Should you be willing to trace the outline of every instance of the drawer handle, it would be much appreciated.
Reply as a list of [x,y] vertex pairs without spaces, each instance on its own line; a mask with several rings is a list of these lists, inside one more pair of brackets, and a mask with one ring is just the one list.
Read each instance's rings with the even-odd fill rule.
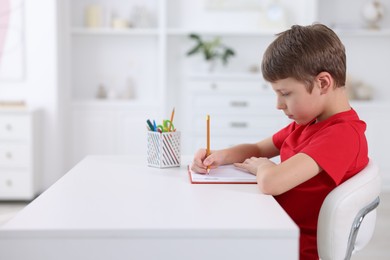
[[13,157],[11,152],[6,152],[5,156],[6,156],[7,159],[12,159],[12,157]]
[[12,131],[13,129],[13,128],[11,124],[7,124],[5,127],[7,131]]
[[230,106],[235,107],[246,107],[248,106],[248,102],[244,101],[231,101],[230,104]]
[[248,126],[247,122],[231,122],[230,125],[232,128],[247,128]]
[[13,183],[11,179],[7,179],[6,182],[5,181],[7,187],[12,187],[13,185]]

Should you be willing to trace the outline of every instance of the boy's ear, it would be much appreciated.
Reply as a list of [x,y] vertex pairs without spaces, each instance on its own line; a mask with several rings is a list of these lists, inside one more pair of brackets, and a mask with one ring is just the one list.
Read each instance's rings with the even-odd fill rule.
[[326,94],[333,86],[333,79],[331,75],[327,72],[321,72],[316,76],[316,80],[320,89],[320,93],[322,94]]

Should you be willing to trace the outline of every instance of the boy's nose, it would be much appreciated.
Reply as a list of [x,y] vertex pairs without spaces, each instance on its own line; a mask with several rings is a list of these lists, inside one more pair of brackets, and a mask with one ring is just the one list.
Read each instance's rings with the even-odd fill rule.
[[286,106],[284,102],[282,102],[281,98],[278,97],[277,100],[276,104],[276,108],[279,110],[282,110],[286,108]]

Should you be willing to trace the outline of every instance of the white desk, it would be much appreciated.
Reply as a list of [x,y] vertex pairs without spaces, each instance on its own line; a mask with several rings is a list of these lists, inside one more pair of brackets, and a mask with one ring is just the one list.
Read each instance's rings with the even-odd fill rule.
[[299,232],[298,228],[272,197],[260,193],[256,185],[230,185],[190,184],[185,163],[181,168],[159,169],[147,167],[145,159],[126,156],[89,156],[77,165],[62,178],[0,229],[0,259],[57,259],[168,259],[293,259],[298,259],[298,244]]

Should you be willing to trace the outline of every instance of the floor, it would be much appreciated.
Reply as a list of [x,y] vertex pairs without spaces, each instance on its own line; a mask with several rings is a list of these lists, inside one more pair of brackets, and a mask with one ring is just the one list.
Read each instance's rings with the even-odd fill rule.
[[2,226],[4,224],[26,206],[26,202],[0,202],[0,226]]
[[[390,192],[386,192],[381,194],[381,201],[380,205],[378,209],[377,218],[376,228],[372,239],[370,243],[363,251],[359,252],[351,258],[354,260],[386,260],[390,259],[390,202]],[[0,202],[0,226],[4,224],[21,210],[27,204],[24,202]]]

